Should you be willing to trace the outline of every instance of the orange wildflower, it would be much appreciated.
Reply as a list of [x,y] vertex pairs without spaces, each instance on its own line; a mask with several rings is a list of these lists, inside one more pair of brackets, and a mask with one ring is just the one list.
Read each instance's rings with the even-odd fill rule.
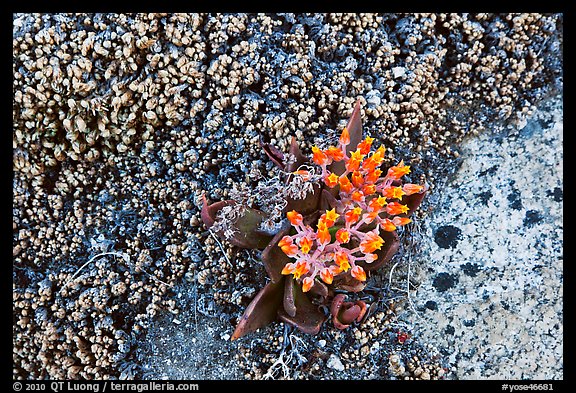
[[320,150],[318,147],[314,146],[312,148],[313,156],[313,160],[315,164],[322,166],[322,165],[326,165],[330,162],[329,158],[324,151]]
[[324,216],[325,217],[325,221],[328,227],[332,227],[333,226],[335,221],[341,216],[335,212],[335,208],[331,209],[333,210],[326,210],[326,212]]
[[405,193],[402,188],[403,187],[386,187],[382,192],[385,197],[389,199],[401,199],[402,197]]
[[325,184],[329,187],[332,188],[338,185],[339,179],[338,175],[334,174],[336,173],[331,173],[331,174],[327,176],[324,180]]
[[405,166],[403,160],[396,166],[392,166],[394,167],[389,168],[387,175],[389,177],[393,179],[399,179],[403,176],[409,173],[410,173],[410,166]]
[[345,214],[345,220],[347,224],[353,224],[357,222],[360,217],[362,210],[360,207],[357,207],[352,210],[347,211]]
[[351,180],[352,178],[352,183],[355,187],[359,188],[363,185],[364,181],[364,179],[362,175],[359,171],[355,171],[352,173]]
[[286,255],[291,256],[296,255],[298,251],[298,247],[294,244],[292,238],[289,236],[284,236],[280,241],[278,244],[279,246]]
[[387,203],[386,209],[387,213],[391,215],[396,215],[400,214],[407,213],[409,210],[408,206],[401,204],[397,202],[392,202],[388,204]]
[[367,137],[363,140],[363,141],[358,144],[358,149],[361,153],[365,155],[369,153],[371,148],[372,143],[374,139],[375,138]]
[[350,235],[348,231],[344,228],[342,228],[337,231],[335,236],[337,241],[342,244],[348,243],[350,239]]
[[314,283],[314,281],[312,277],[305,277],[302,282],[302,290],[303,292],[307,292],[310,290]]
[[292,273],[296,279],[300,278],[301,276],[306,274],[309,270],[308,264],[304,260],[300,260],[295,263],[295,266],[292,272]]
[[333,160],[338,162],[343,160],[345,156],[345,153],[339,148],[331,146],[325,152],[325,154]]
[[339,139],[340,144],[347,146],[350,142],[350,135],[348,130],[347,127],[344,127],[344,128],[341,135]]
[[395,230],[396,230],[396,226],[393,221],[387,218],[381,221],[382,229],[385,231],[391,232]]
[[376,182],[380,177],[382,173],[382,170],[378,169],[374,169],[376,170],[367,173],[365,177],[365,181],[368,183],[376,183]]
[[372,210],[380,210],[387,204],[386,199],[385,197],[381,196],[379,196],[379,197],[371,199],[368,205]]
[[327,284],[331,284],[333,281],[334,274],[331,272],[329,268],[323,268],[320,273],[320,278]]
[[336,253],[335,262],[341,271],[346,271],[351,268],[350,267],[349,260],[347,254],[344,252],[338,252]]
[[294,210],[287,212],[287,217],[291,223],[292,225],[297,226],[302,224],[303,220],[303,216],[299,213]]
[[406,195],[412,195],[412,194],[421,192],[424,187],[420,185],[412,184],[404,184],[402,188]]
[[362,192],[360,191],[356,191],[352,193],[351,198],[352,200],[356,202],[360,202],[363,200],[364,196]]
[[366,273],[362,267],[357,265],[353,267],[351,271],[351,275],[355,278],[360,281],[366,281]]
[[307,254],[310,252],[312,244],[312,240],[306,237],[304,237],[300,239],[300,248],[303,254]]
[[346,169],[350,172],[352,172],[358,170],[361,162],[363,160],[364,156],[358,149],[355,151],[350,153],[350,157],[348,161],[346,163]]
[[376,191],[376,186],[373,184],[368,184],[363,187],[362,186],[362,191],[365,196],[371,195],[375,193]]
[[411,222],[412,221],[410,218],[406,217],[397,217],[399,216],[395,217],[394,218],[392,221],[396,226],[402,226],[407,224]]
[[384,240],[377,234],[373,231],[367,233],[364,239],[360,244],[360,249],[362,253],[372,253],[376,250],[379,250],[384,242]]
[[347,176],[341,176],[339,179],[340,191],[346,193],[350,193],[352,189],[352,184],[348,178]]

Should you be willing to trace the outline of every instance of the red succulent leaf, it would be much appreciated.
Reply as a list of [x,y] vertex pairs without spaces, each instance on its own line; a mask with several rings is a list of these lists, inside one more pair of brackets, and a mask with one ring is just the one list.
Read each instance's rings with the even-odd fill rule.
[[230,200],[226,201],[220,201],[209,205],[205,196],[206,195],[202,195],[203,205],[201,211],[201,217],[206,227],[209,228],[213,225],[216,220],[216,216],[219,210],[220,210],[224,207],[234,203],[234,202]]
[[314,184],[313,188],[313,192],[308,193],[305,198],[301,199],[286,198],[287,204],[284,210],[289,211],[295,210],[304,215],[306,215],[318,210],[318,208],[320,201],[322,187],[318,184]]
[[358,300],[354,302],[345,302],[346,295],[342,294],[337,294],[333,299],[331,304],[330,311],[333,320],[334,326],[340,329],[344,329],[348,327],[355,321],[360,322],[364,316],[367,310],[367,304],[361,300]]
[[260,140],[260,145],[266,154],[274,164],[278,166],[280,169],[284,170],[286,169],[285,160],[284,154],[277,148],[269,143],[265,143],[261,138]]
[[[355,104],[354,108],[346,126],[350,135],[350,144],[346,148],[346,153],[348,154],[353,151],[355,151],[358,145],[362,139],[362,129],[361,108],[361,104],[359,98]],[[330,171],[340,175],[345,171],[345,161],[340,161],[338,162],[334,162],[328,167]]]
[[283,302],[284,310],[290,317],[295,317],[297,309],[295,302],[295,290],[296,284],[295,286],[292,279],[286,279],[285,281],[284,298]]
[[[289,315],[287,310],[283,308],[278,310],[278,315],[281,320],[297,328],[301,331],[308,334],[317,334],[319,331],[321,326],[325,319],[323,313],[319,310],[318,306],[314,305],[308,297],[302,290],[301,286],[295,282],[292,278],[287,278],[288,284],[285,284],[291,286],[290,290],[293,297],[293,302],[296,310],[293,316]],[[285,296],[288,291],[285,289]]]
[[309,158],[303,155],[299,147],[295,137],[292,137],[289,152],[291,154],[295,157],[295,161],[285,167],[288,172],[294,172],[302,165],[309,162]]
[[281,250],[278,244],[283,237],[289,233],[291,226],[287,220],[284,224],[272,239],[263,251],[261,257],[263,263],[267,273],[271,280],[275,283],[281,281],[284,276],[280,273],[286,264],[292,260]]
[[338,315],[337,318],[340,322],[344,324],[349,325],[359,316],[361,312],[361,308],[357,305],[349,302],[345,302]]
[[239,321],[234,331],[231,339],[234,340],[269,324],[277,319],[277,310],[281,307],[283,296],[284,283],[280,282],[276,283],[270,282],[260,291],[247,307]]
[[[256,209],[245,207],[243,214],[235,222],[231,224],[234,234],[231,238],[227,239],[232,245],[244,248],[251,248],[262,249],[267,246],[272,238],[272,236],[261,231],[260,224],[266,218],[266,214]],[[231,200],[221,201],[208,205],[206,198],[203,195],[203,206],[201,210],[201,217],[208,230],[212,227],[217,218],[218,212],[226,206],[234,205],[237,203]],[[217,234],[222,238],[224,238],[221,232]]]

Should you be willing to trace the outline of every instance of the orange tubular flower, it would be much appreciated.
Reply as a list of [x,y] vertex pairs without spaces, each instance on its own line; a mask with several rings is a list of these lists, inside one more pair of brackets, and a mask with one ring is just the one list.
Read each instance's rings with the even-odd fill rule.
[[368,204],[369,207],[374,211],[378,211],[382,209],[387,203],[385,197],[381,196],[379,196],[379,197],[371,199]]
[[352,224],[356,223],[359,219],[362,212],[362,209],[359,207],[357,207],[352,210],[346,212],[345,215],[345,220],[347,224]]
[[324,180],[325,184],[329,187],[332,188],[339,184],[339,176],[334,173],[329,174]]
[[393,217],[395,218],[391,221],[397,226],[403,226],[413,221],[410,218],[406,217]]
[[298,251],[298,247],[294,244],[292,238],[289,236],[285,236],[279,241],[278,245],[286,255],[291,256],[292,256],[296,255]]
[[332,146],[325,151],[325,154],[333,160],[338,162],[343,160],[345,156],[345,153],[339,148]]
[[290,274],[294,271],[295,267],[295,263],[286,263],[286,264],[283,269],[281,273],[282,275],[286,275]]
[[385,148],[381,146],[378,149],[375,153],[364,161],[362,165],[362,168],[369,172],[374,171],[377,167],[381,165],[384,159]]
[[343,252],[337,252],[336,254],[335,261],[341,271],[346,271],[351,268],[350,267],[349,260],[347,254]]
[[352,189],[352,184],[348,178],[347,176],[341,176],[339,179],[340,191],[346,193],[350,193]]
[[380,177],[382,173],[382,170],[378,169],[374,169],[376,170],[367,173],[365,177],[365,181],[368,183],[376,183],[377,181]]
[[340,144],[347,146],[350,142],[350,135],[348,129],[345,127],[343,130],[339,140]]
[[363,140],[363,141],[358,144],[358,149],[361,153],[365,155],[369,153],[371,148],[372,143],[374,139],[375,138],[367,137]]
[[312,240],[306,237],[304,237],[300,239],[300,248],[303,254],[307,254],[310,252],[312,244]]
[[313,159],[314,163],[321,166],[329,164],[330,159],[329,158],[324,151],[320,150],[318,147],[314,146],[312,148],[313,155]]
[[299,213],[294,210],[287,212],[287,217],[291,223],[292,225],[297,226],[302,224],[303,220],[303,216]]
[[319,223],[317,234],[317,239],[319,243],[323,245],[328,244],[331,240],[331,236],[329,232],[325,223],[324,222],[322,226],[321,227]]
[[346,163],[346,169],[350,172],[352,172],[358,170],[361,162],[365,156],[360,152],[358,148],[356,151],[350,153],[350,157],[348,161]]
[[333,280],[333,274],[328,267],[324,269],[322,269],[320,273],[320,277],[325,283],[329,285],[332,284]]
[[361,202],[364,198],[364,196],[362,192],[360,191],[356,191],[352,193],[351,198],[353,201],[357,202]]
[[374,194],[376,191],[376,186],[373,184],[369,184],[362,187],[362,191],[365,196],[368,196]]
[[381,223],[382,229],[385,231],[391,232],[395,230],[396,230],[396,226],[393,221],[387,218],[381,221]]
[[386,198],[391,199],[401,199],[404,194],[405,194],[402,188],[403,187],[388,187],[383,190],[383,194]]
[[351,275],[355,278],[360,281],[366,281],[366,273],[362,267],[357,265],[353,267],[351,271]]
[[386,210],[388,214],[392,215],[396,215],[400,214],[407,213],[409,210],[408,206],[401,204],[397,202],[392,202],[386,205]]
[[379,235],[372,231],[367,233],[364,239],[360,244],[360,248],[361,252],[366,254],[368,253],[372,253],[376,250],[379,250],[384,242],[384,241]]
[[331,209],[333,210],[326,210],[325,217],[325,221],[328,227],[332,227],[333,226],[335,221],[341,216],[335,212],[335,208]]
[[307,277],[303,279],[302,284],[302,291],[304,292],[308,292],[311,288],[313,286],[314,282],[313,278],[309,277]]
[[410,173],[410,166],[408,166],[404,165],[403,160],[396,166],[392,166],[394,167],[389,168],[387,175],[389,177],[393,179],[399,179],[403,176]]
[[301,276],[306,274],[309,270],[308,264],[305,261],[301,260],[295,263],[295,266],[292,272],[292,273],[296,279],[300,278]]
[[348,243],[350,239],[350,235],[348,231],[344,228],[342,228],[337,231],[335,236],[337,241],[342,244]]
[[368,224],[372,223],[379,213],[378,211],[372,211],[374,212],[370,212],[363,215],[363,221]]
[[365,259],[366,263],[371,263],[375,261],[378,257],[377,255],[372,253],[373,254],[367,254],[365,255]]
[[408,195],[412,195],[412,194],[421,192],[424,187],[419,185],[413,184],[404,184],[402,188],[405,194]]
[[354,171],[351,176],[352,182],[352,183],[355,187],[359,188],[363,185],[364,181],[364,179],[362,175],[359,171]]

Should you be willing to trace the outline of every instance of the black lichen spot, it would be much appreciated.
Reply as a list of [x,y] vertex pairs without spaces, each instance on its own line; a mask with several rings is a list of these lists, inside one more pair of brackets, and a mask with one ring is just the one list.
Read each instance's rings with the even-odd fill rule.
[[471,319],[472,320],[464,320],[463,322],[464,326],[468,327],[472,327],[475,326],[475,320]]
[[522,203],[520,194],[519,190],[515,189],[513,189],[509,195],[507,197],[509,204],[510,209],[519,210],[522,208]]
[[469,262],[468,263],[461,265],[461,267],[464,273],[465,274],[471,277],[475,277],[476,276],[478,272],[482,270],[478,264],[473,264]]
[[563,199],[563,192],[562,188],[558,187],[555,187],[553,191],[547,191],[547,195],[553,197],[554,201],[559,202],[561,202]]
[[478,176],[481,177],[482,177],[488,174],[492,175],[496,173],[498,169],[498,165],[494,165],[494,166],[480,172],[479,172]]
[[433,301],[430,300],[425,303],[425,307],[430,310],[437,310],[438,308],[437,303],[434,301]]
[[483,205],[487,206],[488,201],[492,198],[493,194],[489,191],[484,191],[486,192],[482,192],[476,195],[480,200]]
[[461,230],[455,226],[449,225],[439,227],[434,234],[435,241],[439,247],[446,249],[455,247],[461,238]]
[[433,285],[437,291],[442,292],[454,287],[458,280],[457,276],[448,273],[442,272],[435,277],[433,281]]
[[455,332],[455,328],[453,326],[449,325],[448,325],[445,330],[445,333],[449,335],[454,335]]
[[541,214],[541,213],[535,210],[528,210],[523,221],[523,225],[529,227],[531,227],[536,224],[542,221],[544,218]]

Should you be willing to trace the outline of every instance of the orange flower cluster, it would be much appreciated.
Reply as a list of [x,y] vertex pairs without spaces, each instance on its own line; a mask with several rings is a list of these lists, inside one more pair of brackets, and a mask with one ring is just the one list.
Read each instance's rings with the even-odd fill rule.
[[[312,147],[313,162],[322,168],[322,180],[329,189],[338,187],[339,203],[332,210],[326,210],[319,219],[315,229],[304,223],[304,217],[296,211],[287,212],[287,217],[297,232],[293,235],[284,236],[278,244],[284,253],[296,261],[285,264],[282,274],[292,274],[294,278],[301,281],[303,292],[309,291],[317,278],[330,285],[336,276],[349,272],[355,278],[360,281],[366,281],[366,272],[357,262],[371,263],[377,259],[376,251],[381,249],[384,241],[379,235],[381,230],[393,231],[411,221],[406,215],[409,209],[402,201],[403,196],[421,192],[424,186],[413,184],[402,184],[400,180],[402,176],[410,173],[410,167],[401,162],[397,165],[389,168],[384,177],[380,167],[384,160],[385,148],[380,146],[374,153],[370,154],[374,138],[367,137],[359,143],[356,149],[347,154],[346,148],[350,143],[350,133],[344,128],[337,147],[332,146],[324,150]],[[339,175],[329,170],[331,163],[344,161],[345,171]]]

